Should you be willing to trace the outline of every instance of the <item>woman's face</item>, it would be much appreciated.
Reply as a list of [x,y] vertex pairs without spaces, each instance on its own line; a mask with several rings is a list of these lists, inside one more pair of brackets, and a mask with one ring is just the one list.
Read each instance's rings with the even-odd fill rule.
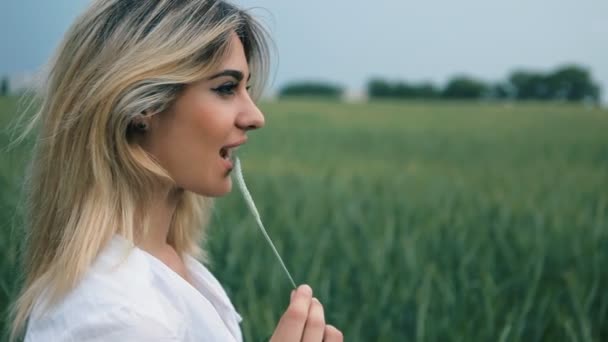
[[152,154],[174,179],[178,187],[205,196],[215,197],[223,195],[231,191],[232,183],[230,175],[232,165],[229,159],[234,146],[244,144],[247,139],[246,132],[251,129],[264,127],[265,118],[250,97],[247,88],[247,84],[250,74],[243,47],[237,35],[233,33],[231,40],[231,48],[221,66],[211,77],[186,86],[174,103],[167,111],[152,116],[148,122],[148,128],[143,137],[142,146],[146,151]]

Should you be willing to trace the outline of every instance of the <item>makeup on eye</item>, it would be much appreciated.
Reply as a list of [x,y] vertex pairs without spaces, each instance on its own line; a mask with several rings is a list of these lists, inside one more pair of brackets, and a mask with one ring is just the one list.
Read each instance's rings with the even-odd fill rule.
[[[237,83],[226,83],[216,88],[211,89],[215,92],[223,96],[234,95],[234,89],[238,87],[240,83],[244,78],[244,74],[242,71],[235,69],[225,69],[209,77],[208,80],[211,80],[222,77],[230,77],[234,79]],[[247,83],[251,78],[252,74],[250,72],[247,78]],[[248,92],[251,86],[247,86],[246,89]]]
[[[212,90],[220,94],[221,95],[232,95],[234,94],[234,90],[240,85],[240,82],[236,83],[230,82],[222,85],[216,88],[212,88]],[[247,91],[249,91],[251,87],[250,85],[249,85],[245,87]]]

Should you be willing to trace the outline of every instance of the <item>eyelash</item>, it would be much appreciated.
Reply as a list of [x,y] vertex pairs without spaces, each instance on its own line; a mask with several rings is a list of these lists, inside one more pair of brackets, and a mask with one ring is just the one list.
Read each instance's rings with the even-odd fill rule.
[[[222,96],[229,96],[234,95],[234,90],[238,85],[239,84],[229,83],[231,84],[226,84],[214,89],[213,90]],[[246,89],[248,91],[250,90],[251,86],[247,86]]]

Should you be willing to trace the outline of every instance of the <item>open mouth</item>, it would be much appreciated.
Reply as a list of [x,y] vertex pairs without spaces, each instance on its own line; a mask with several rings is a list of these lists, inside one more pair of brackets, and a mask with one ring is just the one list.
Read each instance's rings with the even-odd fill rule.
[[230,148],[224,148],[226,147],[222,148],[221,148],[219,153],[220,157],[227,160],[231,159],[232,153]]

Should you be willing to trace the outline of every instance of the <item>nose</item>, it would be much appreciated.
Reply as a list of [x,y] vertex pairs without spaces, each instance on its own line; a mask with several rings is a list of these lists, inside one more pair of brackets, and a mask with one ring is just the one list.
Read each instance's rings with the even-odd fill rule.
[[236,123],[238,127],[244,130],[249,130],[258,129],[264,127],[265,123],[265,119],[264,115],[253,101],[249,96],[245,102],[243,109],[238,117]]

